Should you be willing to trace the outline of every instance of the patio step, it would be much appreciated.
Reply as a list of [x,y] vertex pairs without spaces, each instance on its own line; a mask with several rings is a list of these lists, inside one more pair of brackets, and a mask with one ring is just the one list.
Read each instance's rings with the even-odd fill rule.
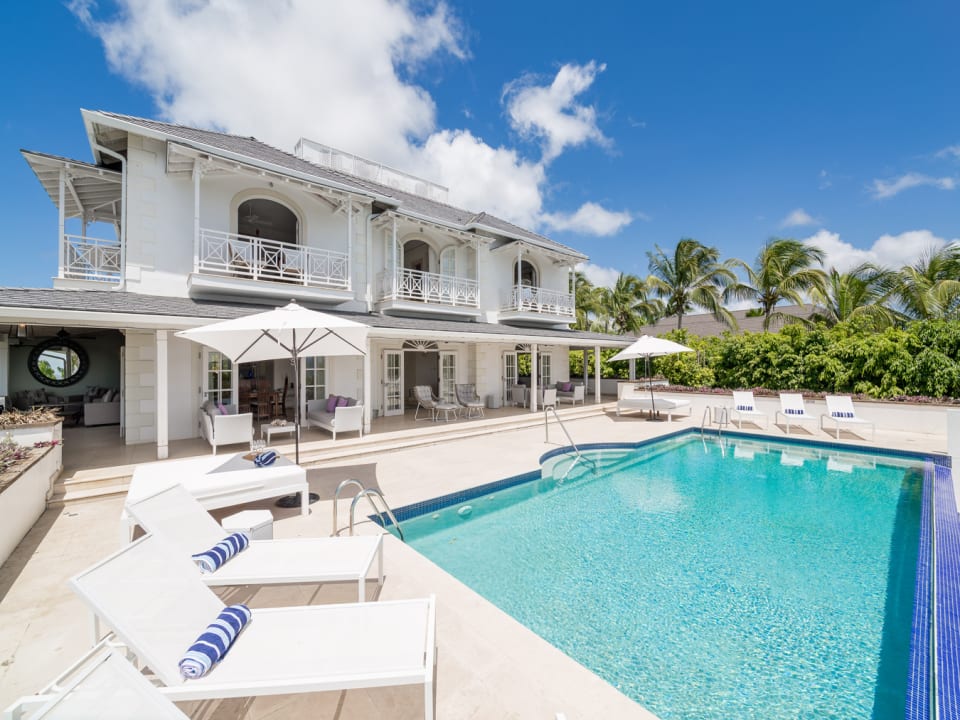
[[[496,433],[543,424],[543,414],[539,412],[494,419],[459,420],[448,423],[425,420],[415,428],[366,436],[362,438],[344,438],[334,442],[324,441],[320,447],[301,446],[300,464],[305,467],[315,466],[331,460],[344,461],[382,453],[441,443],[464,438]],[[47,503],[48,507],[60,507],[75,503],[88,502],[126,494],[135,465],[118,466],[79,471],[70,477],[61,477],[54,485],[52,498]],[[613,407],[615,402],[596,405],[565,407],[560,410],[560,417],[565,422],[601,414]],[[274,444],[280,451],[292,458],[293,442]],[[551,416],[550,420],[551,430],[558,441],[567,442]],[[570,431],[576,443],[576,429],[571,427]]]

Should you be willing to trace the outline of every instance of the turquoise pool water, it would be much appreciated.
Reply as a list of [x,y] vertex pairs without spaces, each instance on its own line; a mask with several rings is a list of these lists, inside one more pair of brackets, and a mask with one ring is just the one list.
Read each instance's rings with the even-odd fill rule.
[[688,436],[630,450],[595,450],[571,467],[570,455],[545,463],[544,477],[402,522],[407,543],[664,720],[684,719],[777,718],[903,718],[920,519],[923,472],[919,461],[768,442],[729,440],[723,443]]

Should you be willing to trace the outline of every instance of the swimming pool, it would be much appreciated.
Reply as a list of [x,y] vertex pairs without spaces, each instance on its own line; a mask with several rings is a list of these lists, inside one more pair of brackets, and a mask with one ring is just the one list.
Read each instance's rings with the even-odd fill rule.
[[920,460],[861,454],[806,444],[730,439],[722,443],[685,435],[630,449],[601,449],[571,467],[573,456],[557,456],[544,463],[543,474],[412,518],[402,519],[406,542],[597,674],[663,718],[904,718],[924,477]]

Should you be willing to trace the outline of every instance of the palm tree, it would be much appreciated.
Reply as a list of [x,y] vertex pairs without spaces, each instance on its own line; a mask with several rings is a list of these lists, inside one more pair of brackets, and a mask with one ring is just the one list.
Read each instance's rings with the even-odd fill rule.
[[657,245],[655,252],[648,252],[650,275],[648,282],[652,290],[661,298],[665,298],[664,316],[677,316],[677,330],[682,328],[683,316],[696,308],[705,309],[717,319],[730,327],[737,327],[734,317],[723,305],[727,289],[736,283],[736,276],[733,269],[733,261],[719,262],[719,251],[713,247],[707,247],[694,239],[685,238],[679,241],[672,254],[668,254]]
[[960,244],[954,243],[937,250],[930,248],[923,252],[917,262],[900,270],[896,294],[906,314],[915,319],[931,319],[949,316],[956,313],[960,302]]
[[635,276],[621,273],[613,288],[599,288],[600,315],[605,321],[605,331],[625,334],[638,331],[644,325],[653,323],[660,316],[661,304],[658,300],[648,298],[648,287],[645,282]]
[[576,317],[575,330],[589,330],[600,312],[600,288],[595,287],[582,271],[576,271],[574,278],[573,289],[575,301]]
[[826,294],[814,289],[810,294],[816,308],[811,316],[812,320],[824,322],[830,327],[846,320],[862,319],[876,331],[895,325],[903,316],[888,305],[897,287],[897,272],[864,263],[842,274],[832,267],[826,279]]
[[763,315],[763,330],[768,332],[771,319],[797,321],[796,317],[775,311],[775,306],[784,300],[799,305],[804,303],[807,294],[819,293],[819,296],[827,296],[826,273],[818,265],[822,264],[825,254],[817,247],[791,238],[772,238],[764,246],[757,257],[754,268],[740,261],[734,261],[747,272],[747,281],[730,288],[728,292],[730,296],[754,301],[759,305]]

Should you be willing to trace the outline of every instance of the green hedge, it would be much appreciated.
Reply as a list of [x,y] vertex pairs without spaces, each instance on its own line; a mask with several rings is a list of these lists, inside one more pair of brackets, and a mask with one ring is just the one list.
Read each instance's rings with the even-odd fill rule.
[[[702,338],[691,336],[684,331],[672,331],[665,336],[696,350],[653,360],[653,370],[676,385],[733,389],[740,388],[766,388],[773,391],[799,389],[823,392],[856,393],[878,398],[909,396],[937,398],[960,398],[960,321],[915,321],[904,327],[872,332],[854,322],[842,323],[831,328],[788,326],[777,333],[749,333]],[[627,378],[627,363],[607,363],[601,360],[601,377]],[[570,366],[572,377],[582,377],[582,352],[571,352]],[[638,375],[643,373],[643,367],[638,365]]]

